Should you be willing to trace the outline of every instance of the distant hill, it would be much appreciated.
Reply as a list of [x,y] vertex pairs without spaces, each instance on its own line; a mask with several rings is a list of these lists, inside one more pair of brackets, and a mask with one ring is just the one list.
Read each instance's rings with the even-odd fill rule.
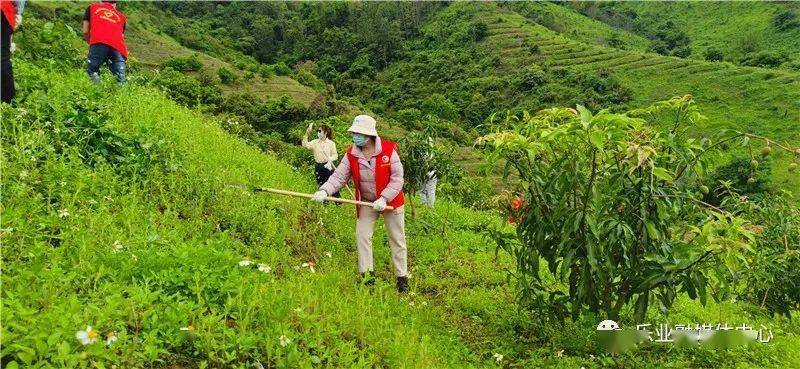
[[689,38],[692,58],[703,59],[706,50],[715,49],[720,51],[725,60],[738,60],[748,53],[768,52],[783,56],[790,62],[800,63],[800,3],[794,2],[715,2],[585,2],[565,3],[560,6],[576,9],[587,16],[600,21],[618,30],[626,30],[644,37],[654,34],[660,25],[672,21],[676,29],[686,33]]

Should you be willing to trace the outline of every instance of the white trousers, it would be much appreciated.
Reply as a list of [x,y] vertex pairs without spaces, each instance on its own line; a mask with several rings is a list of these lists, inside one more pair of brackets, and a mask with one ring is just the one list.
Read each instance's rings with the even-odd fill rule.
[[[404,206],[387,212],[384,215],[384,220],[390,245],[395,274],[397,277],[407,276],[407,249],[404,228]],[[360,274],[369,271],[374,271],[372,236],[374,231],[374,226],[377,219],[381,214],[368,206],[360,206],[359,215],[356,224],[356,242],[358,254],[358,270]]]
[[426,181],[421,184],[419,191],[419,195],[421,203],[428,206],[433,206],[435,201],[435,195],[438,178],[433,176]]

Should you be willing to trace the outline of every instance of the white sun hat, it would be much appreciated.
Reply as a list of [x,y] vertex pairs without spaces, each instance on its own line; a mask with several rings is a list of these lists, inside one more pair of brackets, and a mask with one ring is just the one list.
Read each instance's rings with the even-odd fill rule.
[[376,123],[375,119],[367,115],[357,115],[354,119],[352,124],[348,130],[348,132],[354,133],[358,133],[369,136],[378,136],[376,129]]

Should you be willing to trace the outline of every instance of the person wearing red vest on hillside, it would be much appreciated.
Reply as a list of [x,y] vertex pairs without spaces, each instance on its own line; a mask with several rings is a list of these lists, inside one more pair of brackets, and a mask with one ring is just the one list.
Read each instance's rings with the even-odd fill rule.
[[84,15],[82,27],[85,39],[89,45],[87,72],[94,84],[100,83],[100,69],[104,63],[108,62],[110,71],[116,78],[119,83],[125,83],[126,78],[125,63],[128,53],[124,37],[124,33],[126,26],[126,16],[116,8],[116,1],[110,0],[103,0],[102,2],[90,4]]
[[[404,227],[403,167],[399,157],[396,143],[379,137],[377,133],[375,119],[366,115],[358,115],[348,130],[353,137],[353,145],[346,150],[345,156],[330,177],[312,197],[312,201],[323,202],[325,197],[338,191],[345,186],[352,176],[354,184],[356,200],[373,202],[373,206],[356,206],[356,240],[358,255],[358,269],[367,284],[374,284],[373,267],[372,238],[375,222],[379,216],[383,215],[388,235],[397,282],[397,289],[401,292],[408,292],[407,261],[407,251]],[[392,206],[394,210],[386,210],[387,205]]]
[[20,25],[22,21],[22,12],[24,7],[25,1],[20,1],[0,0],[2,15],[0,20],[2,29],[2,36],[0,40],[0,55],[1,59],[0,68],[0,73],[3,77],[0,81],[0,100],[6,103],[10,103],[16,95],[15,84],[11,59],[11,54],[13,50],[13,33]]

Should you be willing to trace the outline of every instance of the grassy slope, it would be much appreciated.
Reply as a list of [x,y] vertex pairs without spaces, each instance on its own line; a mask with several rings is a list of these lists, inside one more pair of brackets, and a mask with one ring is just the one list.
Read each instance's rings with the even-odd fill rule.
[[633,9],[647,18],[674,22],[678,28],[686,32],[691,40],[693,57],[702,58],[703,52],[711,46],[723,51],[724,56],[738,54],[736,48],[743,37],[753,37],[757,42],[759,50],[772,51],[786,54],[791,60],[800,61],[800,28],[782,32],[775,29],[772,25],[773,16],[779,9],[792,9],[796,12],[800,12],[800,5],[791,3],[771,2],[726,3],[716,2],[664,2],[648,3],[626,2],[619,5]]
[[[749,67],[741,67],[726,63],[714,63],[661,56],[656,54],[621,50],[575,41],[538,24],[532,24],[516,12],[497,8],[492,4],[455,4],[451,7],[481,7],[479,17],[489,25],[490,37],[481,42],[488,51],[501,54],[505,69],[515,69],[534,63],[558,67],[609,71],[635,92],[633,106],[640,106],[679,95],[692,94],[700,109],[709,119],[704,125],[697,127],[697,135],[710,137],[724,128],[733,128],[771,137],[787,143],[794,147],[800,145],[800,128],[797,124],[800,119],[800,73]],[[780,152],[773,173],[775,183],[790,190],[800,188],[800,178],[789,175],[786,169],[789,157]],[[532,54],[522,45],[526,42],[539,45],[540,53]]]
[[[226,61],[216,57],[184,47],[156,27],[157,21],[152,14],[134,9],[123,8],[129,19],[129,24],[126,33],[126,41],[129,48],[131,61],[148,68],[155,68],[172,57],[181,57],[196,54],[202,62],[204,66],[212,75],[216,76],[216,71],[221,67],[229,68],[243,78],[234,85],[220,85],[225,94],[246,92],[263,99],[275,98],[286,95],[301,103],[308,105],[316,98],[319,93],[313,89],[300,83],[288,76],[272,76],[266,80],[259,76],[249,79],[243,79],[245,73]],[[47,18],[65,18],[80,19],[85,8],[86,3],[46,2],[31,3],[30,11]],[[75,28],[79,29],[77,23]],[[238,53],[232,50],[231,53]]]
[[[268,367],[311,367],[316,360],[329,367],[390,367],[395,368],[496,367],[492,353],[503,353],[506,367],[578,367],[582,366],[699,367],[714,365],[745,367],[797,367],[798,324],[752,314],[746,305],[725,303],[704,308],[682,299],[670,318],[676,322],[726,322],[770,325],[778,339],[772,344],[728,352],[706,353],[702,350],[673,350],[670,362],[662,361],[667,346],[651,346],[616,359],[596,355],[592,335],[595,318],[561,326],[535,324],[536,316],[515,310],[513,289],[505,284],[505,269],[514,266],[508,255],[496,255],[477,230],[500,220],[492,214],[473,212],[443,201],[434,209],[418,208],[418,218],[407,221],[413,294],[400,298],[392,289],[387,242],[381,225],[376,231],[376,269],[381,282],[374,289],[355,286],[352,208],[313,205],[304,200],[248,193],[223,185],[230,180],[308,192],[314,188],[310,175],[293,171],[289,166],[225,133],[213,119],[175,105],[157,92],[132,85],[120,90],[111,85],[91,86],[81,71],[44,71],[18,60],[17,71],[25,97],[20,110],[3,107],[3,233],[2,318],[3,356],[27,367],[55,366],[194,367],[203,360],[212,367],[251,367],[254,360]],[[121,165],[86,164],[90,141],[64,141],[71,134],[95,134],[75,127],[74,116],[88,105],[97,108],[87,119],[108,119],[104,134],[113,133],[144,149],[144,153]],[[119,331],[120,340],[107,348],[100,344],[80,346],[73,334],[88,324],[103,332]],[[244,256],[273,268],[269,275],[237,264]],[[317,260],[316,273],[298,266],[308,260]],[[279,336],[286,335],[292,342],[283,348]],[[652,322],[664,320],[653,310]],[[191,324],[197,333],[180,331]],[[114,253],[115,240],[124,247]]]
[[641,36],[625,30],[615,28],[604,23],[585,16],[561,5],[549,2],[511,2],[503,5],[529,18],[533,23],[537,20],[530,17],[535,14],[537,18],[552,19],[545,24],[541,20],[537,23],[549,25],[550,29],[574,40],[586,43],[608,46],[608,42],[615,34],[624,44],[624,48],[633,50],[646,51],[649,47],[650,41]]

